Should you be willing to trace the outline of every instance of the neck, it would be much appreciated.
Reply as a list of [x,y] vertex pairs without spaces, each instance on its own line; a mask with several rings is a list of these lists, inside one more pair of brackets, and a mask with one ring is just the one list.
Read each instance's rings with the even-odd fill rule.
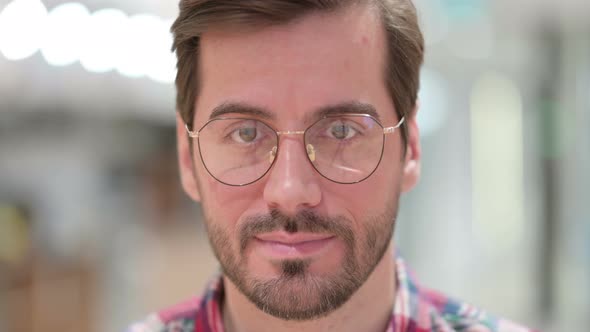
[[393,251],[391,243],[387,251],[367,280],[351,297],[345,304],[325,317],[308,321],[285,321],[269,315],[260,310],[243,295],[228,278],[224,277],[225,291],[225,298],[223,306],[223,319],[226,332],[263,332],[280,331],[284,332],[295,331],[356,331],[379,332],[385,331],[392,314],[396,290],[395,275],[395,263],[391,255]]

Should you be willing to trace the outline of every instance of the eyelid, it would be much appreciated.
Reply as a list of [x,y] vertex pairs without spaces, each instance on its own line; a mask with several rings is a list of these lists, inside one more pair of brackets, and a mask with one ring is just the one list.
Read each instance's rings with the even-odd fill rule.
[[320,131],[317,132],[321,134],[319,135],[324,135],[331,138],[335,138],[333,134],[334,125],[338,126],[342,125],[348,127],[349,132],[347,134],[347,139],[349,135],[351,138],[357,135],[362,135],[363,128],[359,128],[359,124],[355,125],[355,123],[350,121],[340,121],[342,122],[335,121],[331,121],[326,124],[326,126],[323,126]]
[[236,129],[241,129],[247,126],[248,122],[254,124],[249,126],[253,127],[258,128],[259,126],[260,121],[253,119],[242,118],[238,118],[232,119],[234,118],[225,118],[221,120],[234,120],[234,122],[230,123],[226,129],[226,130],[230,130],[234,131]]
[[256,136],[254,140],[246,143],[251,144],[255,143],[268,137],[273,137],[268,133],[274,133],[276,132],[262,121],[255,119],[251,120],[255,124],[251,126],[241,126],[242,123],[250,120],[251,119],[241,119],[247,121],[242,121],[235,124],[225,130],[227,132],[226,136],[232,136],[238,134],[239,130],[244,129],[252,129],[256,130]]
[[341,124],[350,127],[356,131],[366,130],[365,129],[367,128],[361,123],[359,123],[350,119],[349,119],[344,116],[343,116],[334,121],[330,122],[329,124],[330,126],[339,121]]

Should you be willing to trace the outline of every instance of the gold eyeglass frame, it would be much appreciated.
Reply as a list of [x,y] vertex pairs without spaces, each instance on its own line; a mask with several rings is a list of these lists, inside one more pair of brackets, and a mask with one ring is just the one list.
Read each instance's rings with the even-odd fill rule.
[[[265,122],[257,119],[240,117],[222,117],[210,119],[199,129],[194,131],[190,130],[188,124],[185,123],[185,130],[190,138],[196,138],[199,149],[199,154],[202,164],[210,175],[219,182],[229,186],[242,187],[254,183],[261,179],[272,169],[279,151],[279,147],[280,137],[286,135],[304,135],[304,144],[308,160],[317,173],[323,177],[335,183],[342,184],[353,184],[361,182],[365,180],[375,172],[379,166],[382,160],[385,143],[385,135],[394,133],[406,120],[403,116],[395,126],[388,127],[384,127],[376,118],[369,114],[359,113],[343,113],[345,114],[329,115],[325,116],[319,119],[302,131],[278,131]],[[341,116],[364,117],[370,118],[383,129],[383,138],[380,158],[375,167],[368,175],[361,179],[353,182],[342,182],[331,179],[318,170],[313,163],[315,159],[315,151],[313,145],[305,143],[305,135],[307,131],[319,122],[327,118],[338,117]],[[201,131],[208,125],[213,122],[219,120],[254,120],[262,123],[276,133],[276,137],[277,143],[270,152],[270,164],[267,170],[259,177],[252,181],[241,184],[232,184],[219,180],[208,168],[202,156],[199,138]]]

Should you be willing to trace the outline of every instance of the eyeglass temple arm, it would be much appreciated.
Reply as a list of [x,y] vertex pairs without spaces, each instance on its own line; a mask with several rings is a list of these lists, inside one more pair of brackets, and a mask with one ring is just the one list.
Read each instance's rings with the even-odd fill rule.
[[383,129],[384,134],[387,134],[394,133],[396,129],[400,127],[404,122],[405,121],[405,117],[402,117],[401,119],[396,126],[391,127],[387,127]]
[[198,138],[199,136],[199,132],[197,131],[191,131],[188,126],[189,125],[185,124],[185,128],[189,136],[189,137],[194,138]]

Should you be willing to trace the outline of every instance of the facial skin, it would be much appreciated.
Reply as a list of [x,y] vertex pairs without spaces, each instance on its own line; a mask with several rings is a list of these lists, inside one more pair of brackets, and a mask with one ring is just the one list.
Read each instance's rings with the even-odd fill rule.
[[[273,168],[260,180],[243,188],[223,185],[208,174],[200,159],[196,142],[192,151],[183,124],[178,116],[179,157],[183,187],[192,199],[201,202],[211,245],[223,269],[225,280],[263,311],[282,320],[306,321],[324,317],[340,307],[363,285],[379,265],[392,260],[386,253],[390,245],[400,194],[411,189],[418,180],[420,151],[415,117],[405,118],[411,132],[405,157],[400,132],[386,136],[382,161],[374,174],[364,181],[356,184],[337,184],[326,179],[316,172],[307,159],[303,139],[299,136],[280,137],[279,151]],[[385,38],[378,16],[369,8],[352,8],[343,11],[324,14],[312,14],[287,25],[244,31],[239,29],[211,30],[202,37],[200,62],[202,86],[196,106],[194,129],[205,124],[214,108],[227,103],[239,103],[266,110],[273,116],[261,119],[277,130],[286,131],[304,130],[311,122],[317,110],[342,103],[365,103],[374,107],[383,126],[394,126],[399,120],[384,82]],[[280,257],[269,254],[257,239],[271,233],[288,236],[300,234],[304,236],[325,235],[327,244],[309,254]]]

